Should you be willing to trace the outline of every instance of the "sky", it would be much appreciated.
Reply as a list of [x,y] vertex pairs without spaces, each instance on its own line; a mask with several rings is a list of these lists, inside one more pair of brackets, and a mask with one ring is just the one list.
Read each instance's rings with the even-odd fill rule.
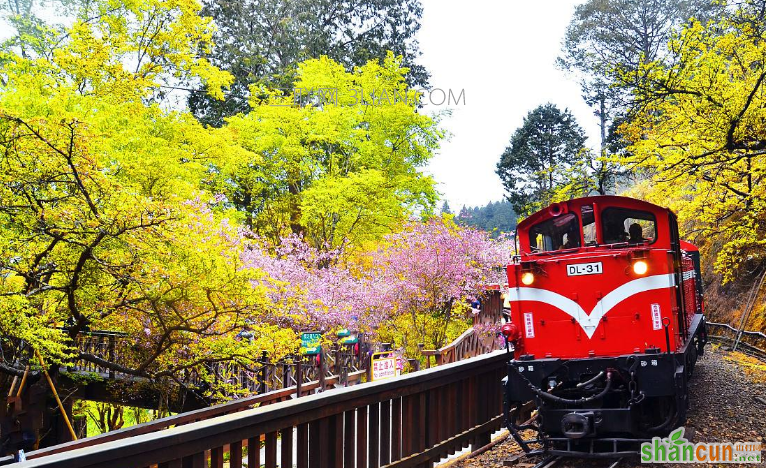
[[[452,115],[443,119],[442,126],[452,134],[450,140],[443,142],[438,153],[426,169],[437,181],[438,189],[453,211],[463,206],[480,206],[503,199],[504,189],[494,170],[515,129],[521,125],[526,114],[538,106],[549,102],[570,110],[587,134],[589,147],[597,147],[599,135],[598,120],[582,98],[575,78],[556,68],[555,62],[560,52],[562,40],[576,5],[583,1],[565,0],[493,0],[422,0],[424,11],[418,38],[422,54],[420,62],[431,73],[430,86],[444,90],[452,89],[456,97],[464,90],[465,100],[454,106],[431,106],[429,110],[451,109]],[[433,97],[434,105],[444,100],[438,92]]]

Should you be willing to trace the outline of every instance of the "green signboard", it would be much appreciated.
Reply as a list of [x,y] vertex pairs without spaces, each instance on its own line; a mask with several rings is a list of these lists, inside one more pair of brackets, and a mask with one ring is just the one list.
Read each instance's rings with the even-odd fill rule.
[[355,344],[359,342],[358,336],[354,334],[354,335],[347,336],[340,339],[339,341],[341,344],[345,344],[347,345],[351,344]]
[[358,343],[358,336],[354,333],[347,329],[343,329],[337,332],[337,336],[339,337],[339,344],[349,345]]
[[320,340],[321,342],[322,332],[305,332],[301,334],[301,353],[308,355],[315,355],[321,352]]

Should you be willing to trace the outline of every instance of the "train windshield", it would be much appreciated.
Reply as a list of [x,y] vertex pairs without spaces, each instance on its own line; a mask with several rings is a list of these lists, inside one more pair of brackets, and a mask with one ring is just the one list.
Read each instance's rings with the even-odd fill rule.
[[532,252],[546,252],[580,247],[581,243],[579,224],[576,215],[569,213],[542,222],[534,226],[530,230],[530,246]]
[[601,214],[602,228],[604,243],[609,244],[617,244],[621,243],[632,244],[637,244],[652,243],[656,238],[656,221],[654,215],[648,212],[623,208],[606,208]]

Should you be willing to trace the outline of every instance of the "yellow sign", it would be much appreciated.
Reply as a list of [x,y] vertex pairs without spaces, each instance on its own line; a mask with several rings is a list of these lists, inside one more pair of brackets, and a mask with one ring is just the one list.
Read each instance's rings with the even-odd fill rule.
[[372,380],[375,381],[391,378],[396,376],[396,359],[391,351],[387,351],[383,352],[373,353],[371,362],[372,370]]

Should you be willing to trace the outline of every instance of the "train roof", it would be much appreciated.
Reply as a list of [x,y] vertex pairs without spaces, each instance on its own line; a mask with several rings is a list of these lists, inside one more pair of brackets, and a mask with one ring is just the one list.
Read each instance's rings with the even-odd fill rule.
[[647,211],[657,214],[664,213],[670,213],[669,209],[644,201],[628,197],[608,195],[600,195],[596,196],[577,198],[552,204],[527,217],[518,224],[518,229],[524,231],[540,222],[560,215],[569,212],[579,211],[582,206],[591,205],[595,203],[602,207],[617,207]]

